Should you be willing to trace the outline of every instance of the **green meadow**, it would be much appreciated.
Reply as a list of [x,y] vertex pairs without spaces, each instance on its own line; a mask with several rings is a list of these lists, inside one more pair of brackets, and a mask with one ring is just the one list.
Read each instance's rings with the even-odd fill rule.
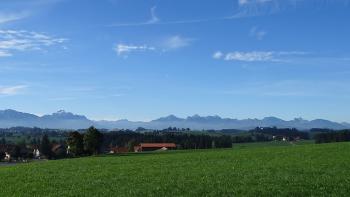
[[153,153],[99,156],[73,159],[59,160],[0,167],[0,196],[349,196],[350,190],[350,143],[344,143],[322,144],[318,145],[305,143],[301,145],[279,146],[253,146],[246,148],[220,149],[212,150],[173,151],[158,153]]

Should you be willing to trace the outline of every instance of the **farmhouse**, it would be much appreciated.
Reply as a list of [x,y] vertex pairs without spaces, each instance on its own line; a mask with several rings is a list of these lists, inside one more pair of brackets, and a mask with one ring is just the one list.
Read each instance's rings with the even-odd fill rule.
[[33,151],[33,158],[36,159],[40,159],[41,154],[40,153],[38,145],[35,145],[32,147]]
[[149,151],[164,150],[169,150],[177,148],[175,143],[140,143],[140,145],[134,147],[134,151],[137,152]]
[[4,153],[5,155],[5,157],[4,158],[0,158],[0,160],[5,159],[3,160],[10,161],[11,159],[11,153],[12,155],[15,151],[15,146],[13,145],[6,144],[8,145],[0,145],[0,152]]

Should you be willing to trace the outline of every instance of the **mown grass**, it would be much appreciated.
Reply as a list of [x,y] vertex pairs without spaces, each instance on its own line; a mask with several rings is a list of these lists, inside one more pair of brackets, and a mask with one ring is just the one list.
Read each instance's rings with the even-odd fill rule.
[[350,192],[350,143],[335,143],[335,144],[265,147],[242,149],[232,149],[197,151],[190,151],[170,152],[163,154],[151,154],[93,157],[25,164],[0,168],[0,196],[348,196]]

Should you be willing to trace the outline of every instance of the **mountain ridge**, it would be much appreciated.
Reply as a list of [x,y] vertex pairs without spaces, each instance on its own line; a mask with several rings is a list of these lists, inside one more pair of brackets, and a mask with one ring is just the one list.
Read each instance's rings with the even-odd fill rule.
[[217,115],[209,116],[201,116],[197,114],[183,118],[171,115],[146,122],[147,121],[131,121],[124,119],[112,121],[102,120],[92,120],[83,115],[79,115],[61,110],[54,113],[41,116],[39,116],[10,109],[0,110],[0,128],[6,128],[19,126],[34,127],[58,129],[82,129],[90,126],[94,126],[98,128],[111,129],[134,129],[141,127],[148,129],[162,129],[170,127],[186,128],[190,128],[194,130],[213,129],[217,130],[222,129],[237,129],[246,130],[258,127],[266,127],[295,128],[305,130],[314,128],[345,129],[350,128],[350,123],[345,122],[341,123],[323,119],[307,120],[300,118],[296,118],[292,120],[285,120],[272,116],[261,119],[241,119],[223,118]]

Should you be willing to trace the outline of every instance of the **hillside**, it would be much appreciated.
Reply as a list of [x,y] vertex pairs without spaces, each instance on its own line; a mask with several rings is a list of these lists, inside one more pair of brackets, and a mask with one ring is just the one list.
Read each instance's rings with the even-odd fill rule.
[[0,184],[2,188],[0,192],[1,196],[122,196],[219,196],[272,196],[321,196],[326,195],[347,196],[350,190],[349,182],[350,178],[350,152],[341,150],[350,150],[350,143],[336,143],[335,144],[307,145],[280,147],[265,147],[241,149],[227,149],[195,151],[184,151],[143,154],[131,154],[123,156],[105,156],[53,161],[18,165],[19,166],[0,167]]

